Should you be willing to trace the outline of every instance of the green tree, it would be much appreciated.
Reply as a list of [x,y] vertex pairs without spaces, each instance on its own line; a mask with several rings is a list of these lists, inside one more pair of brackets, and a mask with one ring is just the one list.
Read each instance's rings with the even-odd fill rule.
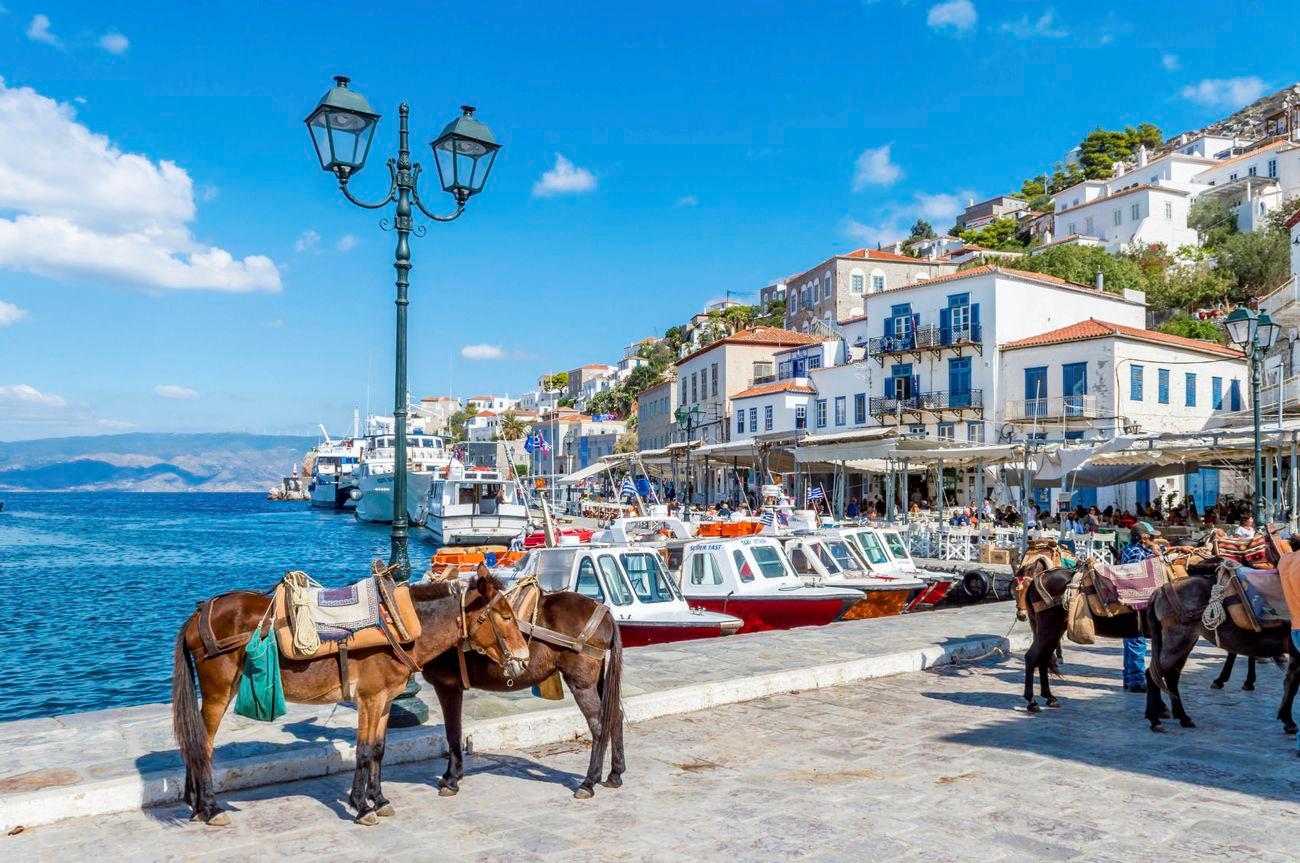
[[1094,285],[1098,271],[1104,275],[1104,287],[1109,292],[1120,294],[1126,289],[1146,290],[1147,282],[1141,269],[1134,261],[1110,255],[1102,248],[1074,245],[1053,246],[1040,252],[1017,259],[1014,266],[1018,269],[1047,274],[1085,285]]
[[567,372],[560,372],[551,375],[545,378],[543,384],[543,390],[550,392],[562,392],[567,389],[569,382],[569,376]]
[[477,411],[469,408],[464,408],[451,415],[448,419],[448,432],[454,442],[462,441],[466,439],[465,425],[469,419],[476,415]]
[[615,445],[614,452],[619,454],[637,452],[639,448],[638,437],[636,430],[630,430],[619,437]]
[[1229,236],[1238,232],[1237,216],[1233,211],[1217,199],[1203,195],[1195,201],[1190,208],[1187,219],[1187,226],[1197,231],[1201,244],[1210,249],[1216,248]]
[[528,432],[529,424],[518,416],[514,411],[505,411],[498,425],[498,436],[504,441],[515,441],[524,437]]
[[526,463],[516,463],[514,466],[516,476],[527,476],[529,473],[529,465]]
[[1233,287],[1232,298],[1240,302],[1266,294],[1288,277],[1290,264],[1289,257],[1290,249],[1288,235],[1268,228],[1247,233],[1239,233],[1228,236],[1214,251],[1218,271],[1230,279]]
[[571,397],[562,397],[557,402],[557,407],[562,408],[571,408],[575,403],[575,399]]
[[786,299],[775,299],[767,304],[760,316],[755,318],[753,324],[758,325],[777,327],[784,327],[785,323],[786,305]]
[[1223,328],[1212,322],[1197,318],[1185,313],[1180,312],[1156,328],[1158,331],[1187,338],[1210,340],[1222,343],[1226,337]]
[[1023,251],[1026,245],[1019,235],[1019,226],[1017,221],[1012,215],[996,219],[987,225],[976,229],[964,229],[958,235],[965,243],[999,251]]
[[1270,213],[1268,217],[1268,224],[1271,229],[1284,233],[1290,233],[1285,223],[1300,209],[1300,197],[1292,197],[1282,202],[1279,207]]
[[935,238],[936,234],[933,228],[929,222],[923,219],[918,218],[911,229],[910,235],[910,239],[914,241],[918,240]]

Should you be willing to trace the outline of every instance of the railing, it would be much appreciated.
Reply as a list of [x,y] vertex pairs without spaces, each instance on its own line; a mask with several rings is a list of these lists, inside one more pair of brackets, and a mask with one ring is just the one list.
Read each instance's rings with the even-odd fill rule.
[[981,389],[965,389],[967,390],[937,391],[917,394],[902,398],[890,397],[871,397],[869,410],[872,415],[883,415],[916,412],[933,412],[958,411],[983,408],[983,395]]
[[1281,310],[1288,306],[1300,304],[1300,280],[1292,276],[1259,300],[1258,305],[1261,310],[1266,311],[1272,316],[1276,318]]
[[756,386],[774,382],[777,380],[777,376],[773,373],[768,375],[757,376],[750,379],[749,386]]
[[1077,417],[1094,418],[1098,416],[1097,399],[1095,395],[1076,395],[1072,396],[1014,400],[1007,402],[1004,412],[1004,418],[1010,421],[1043,420]]
[[980,324],[970,324],[958,327],[930,324],[918,327],[913,331],[901,335],[870,338],[868,346],[868,353],[874,355],[922,350],[940,349],[968,344],[982,344],[982,328]]

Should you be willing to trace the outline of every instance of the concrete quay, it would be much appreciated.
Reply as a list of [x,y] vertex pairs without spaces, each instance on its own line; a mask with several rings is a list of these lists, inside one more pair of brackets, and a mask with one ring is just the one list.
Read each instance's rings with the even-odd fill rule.
[[582,743],[485,750],[469,756],[459,796],[437,797],[438,762],[386,768],[385,790],[398,812],[371,829],[354,825],[344,803],[346,778],[335,776],[224,794],[234,821],[223,829],[188,823],[182,805],[70,820],[0,839],[5,861],[150,860],[256,863],[289,860],[467,863],[690,863],[697,861],[844,863],[1146,863],[1286,863],[1300,859],[1300,790],[1293,744],[1273,720],[1282,674],[1270,665],[1261,667],[1258,692],[1241,692],[1242,668],[1225,691],[1208,689],[1222,654],[1204,647],[1193,656],[1182,679],[1189,709],[1201,727],[1151,735],[1141,717],[1143,698],[1120,691],[1120,647],[1066,647],[1063,681],[1054,686],[1064,708],[1032,716],[1020,709],[1021,663],[1004,658],[779,695],[640,722],[628,729],[626,785],[581,802],[571,798],[588,760]]
[[[629,650],[626,655],[624,697],[628,721],[637,722],[792,692],[919,670],[1002,648],[1023,648],[1029,630],[1021,623],[1008,643],[1005,637],[1013,617],[1010,605],[999,603],[875,620],[842,622],[823,627],[746,635]],[[150,705],[0,724],[0,834],[72,818],[103,815],[177,803],[183,787],[183,771],[172,739],[169,704]],[[274,723],[259,723],[229,714],[218,735],[214,775],[215,787],[222,793],[271,784],[326,776],[352,770],[355,712],[350,706],[289,705],[289,713]],[[545,702],[524,692],[501,695],[472,692],[465,703],[465,736],[479,752],[518,749],[574,741],[586,732],[585,723],[571,701]],[[385,766],[429,760],[445,754],[445,740],[440,723],[389,732]],[[435,718],[440,715],[430,687],[421,691]]]

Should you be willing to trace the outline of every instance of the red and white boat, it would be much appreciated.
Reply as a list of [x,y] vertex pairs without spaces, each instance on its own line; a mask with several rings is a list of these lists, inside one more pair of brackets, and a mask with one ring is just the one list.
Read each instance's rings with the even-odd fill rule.
[[787,558],[796,574],[809,586],[841,587],[860,591],[862,595],[859,601],[844,614],[844,619],[854,620],[890,616],[901,613],[928,586],[918,578],[878,571],[864,560],[855,546],[837,530],[829,529],[816,534],[798,534],[781,539]]
[[591,545],[566,545],[554,548],[540,548],[529,551],[514,570],[506,575],[507,579],[535,575],[544,592],[572,590],[608,605],[618,625],[624,646],[632,647],[730,635],[741,629],[742,621],[734,616],[690,607],[666,572],[661,555],[653,548],[637,546]]
[[[558,544],[564,545],[586,543],[590,542],[595,531],[591,529],[581,528],[563,528],[556,531],[558,535]],[[525,535],[523,542],[524,550],[546,547],[546,536],[544,530],[537,530]]]
[[[741,633],[821,625],[837,620],[864,597],[862,591],[835,587],[808,587],[792,570],[775,539],[759,536],[733,539],[699,539],[682,544],[680,548],[680,584],[683,595],[692,606],[740,617],[744,622]],[[677,556],[670,544],[670,559]]]
[[862,526],[842,529],[841,533],[855,544],[862,557],[878,572],[918,578],[926,584],[926,588],[909,602],[908,609],[912,609],[933,606],[943,599],[957,580],[955,576],[921,569],[916,566],[909,553],[906,542],[898,531],[891,528],[874,528]]

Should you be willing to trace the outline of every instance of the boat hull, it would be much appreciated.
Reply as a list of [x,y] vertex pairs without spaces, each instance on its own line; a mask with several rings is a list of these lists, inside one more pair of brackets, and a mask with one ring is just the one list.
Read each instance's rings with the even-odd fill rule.
[[885,617],[900,614],[907,605],[909,599],[918,591],[905,589],[891,589],[889,590],[867,590],[862,599],[854,603],[843,615],[844,620],[855,620]]
[[736,616],[743,621],[740,633],[787,629],[806,626],[819,626],[835,621],[857,602],[858,598],[844,599],[838,596],[824,597],[819,596],[725,597],[701,597],[687,595],[687,601],[691,606]]
[[718,637],[735,633],[739,628],[734,622],[729,624],[719,621],[685,621],[679,622],[657,621],[618,621],[620,636],[625,647],[636,647]]
[[355,503],[348,494],[346,489],[341,489],[337,480],[333,478],[328,479],[316,478],[312,484],[310,494],[310,507],[319,509],[340,510],[353,508]]
[[489,515],[444,517],[430,514],[423,525],[431,532],[434,543],[445,546],[468,545],[509,545],[526,527],[528,517],[521,515]]

